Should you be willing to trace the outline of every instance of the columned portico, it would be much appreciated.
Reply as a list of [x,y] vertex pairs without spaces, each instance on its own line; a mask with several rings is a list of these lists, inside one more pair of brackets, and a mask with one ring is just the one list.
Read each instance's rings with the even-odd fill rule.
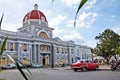
[[50,64],[49,61],[49,59],[50,55],[48,54],[41,54],[40,59],[40,63],[44,66],[46,66]]
[[38,48],[39,58],[38,56],[39,60],[39,64],[40,63],[45,66],[50,65],[50,55],[51,53],[50,48],[51,50],[50,44],[45,43],[41,43]]

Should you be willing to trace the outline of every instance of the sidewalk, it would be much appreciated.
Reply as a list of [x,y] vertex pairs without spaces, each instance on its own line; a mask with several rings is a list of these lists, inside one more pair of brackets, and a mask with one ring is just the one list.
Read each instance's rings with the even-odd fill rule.
[[110,70],[110,66],[108,65],[100,65],[99,68],[101,70]]

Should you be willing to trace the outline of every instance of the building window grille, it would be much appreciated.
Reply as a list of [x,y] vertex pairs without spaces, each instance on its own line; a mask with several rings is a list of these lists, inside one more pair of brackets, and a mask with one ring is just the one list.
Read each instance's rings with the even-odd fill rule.
[[27,44],[24,44],[23,48],[25,52],[26,50],[27,52]]
[[59,49],[60,48],[56,47],[56,52],[59,53]]
[[12,43],[10,43],[10,51],[13,51],[14,49],[14,44]]

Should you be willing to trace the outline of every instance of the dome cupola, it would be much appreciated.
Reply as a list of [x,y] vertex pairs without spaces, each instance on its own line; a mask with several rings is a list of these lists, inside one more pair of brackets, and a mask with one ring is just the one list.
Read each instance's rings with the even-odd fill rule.
[[34,9],[26,14],[23,19],[23,23],[28,21],[31,20],[31,21],[33,20],[36,21],[34,20],[38,21],[41,21],[47,23],[47,20],[45,16],[42,12],[38,10],[38,5],[36,3],[34,6]]

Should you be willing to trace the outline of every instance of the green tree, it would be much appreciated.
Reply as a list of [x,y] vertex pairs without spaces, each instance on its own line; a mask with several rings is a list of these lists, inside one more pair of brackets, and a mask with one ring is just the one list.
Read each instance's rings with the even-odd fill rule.
[[115,48],[115,54],[120,55],[120,46],[118,47],[117,48],[116,50]]
[[100,33],[99,34],[99,35],[94,38],[99,41],[97,44],[96,48],[97,50],[97,54],[104,57],[107,61],[108,62],[110,57],[116,55],[115,51],[118,47],[120,44],[120,36],[112,30],[108,29],[104,30],[104,32]]

